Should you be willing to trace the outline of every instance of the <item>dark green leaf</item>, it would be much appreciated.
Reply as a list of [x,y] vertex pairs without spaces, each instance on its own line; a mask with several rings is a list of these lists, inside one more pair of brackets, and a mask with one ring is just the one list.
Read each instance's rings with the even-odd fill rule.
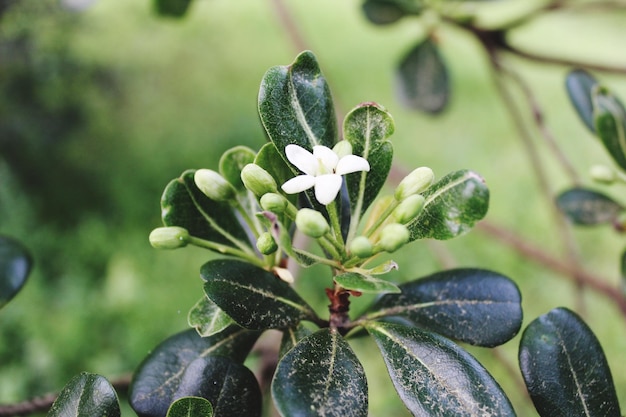
[[209,298],[240,325],[250,329],[264,329],[289,327],[295,325],[302,320],[315,320],[315,314],[309,305],[293,290],[291,286],[271,273],[253,265],[241,261],[225,259],[211,260],[201,267],[201,275],[205,282],[204,289]]
[[70,380],[58,396],[48,413],[46,417],[119,417],[121,414],[118,399],[114,389],[108,381],[102,376],[96,374],[86,373],[81,373]]
[[446,107],[450,92],[448,72],[444,61],[434,41],[430,38],[426,38],[415,46],[401,61],[397,70],[397,93],[403,105],[409,108],[418,110],[433,114],[439,113]]
[[377,343],[381,351],[393,383],[402,401],[415,416],[496,416],[501,417],[516,415],[508,399],[498,384],[473,356],[446,338],[412,327],[407,327],[391,323],[371,322],[366,327]]
[[397,293],[401,290],[396,285],[388,281],[369,275],[361,274],[353,272],[347,272],[335,276],[334,281],[344,289],[356,291],[363,293],[372,293],[376,294],[387,293]]
[[21,290],[25,283],[32,267],[33,261],[27,249],[19,242],[11,238],[4,236],[0,236],[0,309],[5,305]]
[[281,358],[303,338],[312,334],[312,331],[307,328],[300,323],[295,327],[288,328],[284,330],[279,351],[279,358]]
[[580,225],[593,225],[613,222],[623,210],[622,206],[611,198],[599,192],[584,188],[578,187],[565,191],[558,196],[556,201],[558,206],[565,215],[574,223]]
[[590,328],[573,312],[564,308],[557,308],[533,321],[523,332],[519,353],[520,367],[529,392],[535,406],[542,417],[563,417],[576,416],[619,417],[621,413],[610,370],[601,346]]
[[595,88],[593,92],[594,118],[596,133],[615,162],[624,170],[626,170],[626,112],[620,100],[609,92],[606,88]]
[[379,299],[369,310],[368,318],[376,318],[390,316],[402,317],[416,325],[436,332],[447,337],[475,345],[491,347],[505,343],[517,334],[522,323],[521,295],[515,283],[508,278],[495,272],[479,269],[466,268],[443,271],[400,285],[401,294],[388,294]]
[[365,1],[362,7],[366,16],[373,24],[384,25],[393,23],[408,15],[419,15],[424,7],[421,0],[365,0]]
[[367,417],[368,402],[366,378],[361,364],[347,343],[337,331],[322,329],[302,340],[282,358],[278,365],[272,384],[272,397],[281,416],[320,417]]
[[576,110],[580,118],[591,132],[595,134],[595,128],[593,112],[592,92],[597,83],[596,79],[590,74],[584,70],[577,69],[570,72],[566,79],[566,89],[571,102]]
[[264,76],[261,85],[259,95],[259,114],[269,137],[281,155],[286,161],[285,148],[287,144],[297,144],[309,150],[315,145],[333,146],[336,140],[337,132],[336,119],[330,90],[321,72],[315,56],[309,50],[300,54],[290,66],[277,66],[268,70]]
[[251,149],[244,146],[237,146],[226,151],[219,160],[219,171],[224,178],[237,190],[241,192],[246,190],[241,179],[241,172],[245,165],[253,162],[257,154]]
[[423,212],[417,218],[407,225],[411,234],[411,240],[430,238],[441,240],[449,239],[460,235],[470,230],[476,222],[482,219],[487,213],[489,202],[489,191],[482,177],[473,171],[461,170],[449,174],[433,185],[423,194],[426,200]]
[[204,338],[200,337],[194,329],[190,329],[172,336],[161,343],[144,360],[135,373],[130,389],[129,400],[132,407],[140,417],[164,417],[174,399],[186,369],[194,360],[202,357],[215,356],[222,356],[241,362],[247,355],[258,337],[259,333],[235,327],[231,327],[213,336]]
[[198,397],[183,397],[173,402],[168,410],[167,417],[213,417],[213,408],[210,402],[204,398]]
[[188,317],[188,322],[190,326],[195,328],[200,336],[205,337],[211,336],[220,332],[232,325],[236,325],[235,321],[222,311],[218,306],[205,296],[204,295],[192,308],[189,312]]
[[186,13],[190,5],[191,0],[154,0],[155,8],[158,14],[163,16],[174,17],[178,18],[183,17]]

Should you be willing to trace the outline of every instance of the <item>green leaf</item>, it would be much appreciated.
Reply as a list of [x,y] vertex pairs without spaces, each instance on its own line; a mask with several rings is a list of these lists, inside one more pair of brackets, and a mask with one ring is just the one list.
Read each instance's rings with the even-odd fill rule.
[[577,112],[580,118],[588,129],[595,134],[595,126],[593,112],[592,92],[594,88],[598,83],[594,77],[586,71],[581,69],[577,69],[570,72],[566,78],[566,88],[570,101]]
[[31,270],[33,262],[32,258],[27,249],[19,242],[11,238],[0,235],[0,309],[10,301],[23,287]]
[[392,381],[401,399],[414,416],[465,416],[469,417],[486,415],[502,417],[516,415],[508,399],[498,384],[474,357],[446,338],[416,328],[381,322],[372,322],[367,324],[366,328],[378,345],[386,364]]
[[295,292],[291,286],[271,273],[253,265],[238,260],[221,259],[209,261],[201,267],[201,275],[205,282],[204,289],[209,298],[240,325],[246,328],[259,330],[264,329],[289,327],[297,324],[302,320],[315,320],[316,316],[310,306]]
[[521,327],[522,321],[521,295],[515,283],[505,276],[487,270],[466,268],[443,271],[400,285],[401,294],[388,294],[379,299],[369,310],[367,317],[371,319],[383,317],[401,317],[422,328],[428,329],[452,339],[476,345],[490,347],[501,345],[515,336]]
[[279,351],[279,359],[281,358],[290,350],[302,339],[312,334],[312,331],[307,328],[300,323],[297,326],[288,328],[284,330]]
[[183,17],[186,13],[190,5],[191,0],[154,0],[155,9],[157,13],[163,16],[173,17],[178,18]]
[[330,90],[322,74],[315,56],[312,52],[306,51],[299,54],[290,66],[277,66],[268,70],[264,76],[261,84],[258,101],[260,117],[268,135],[286,162],[285,147],[289,144],[296,144],[311,151],[314,145],[323,145],[332,148],[336,140],[337,132],[336,119]]
[[595,88],[593,92],[594,118],[596,133],[603,143],[606,149],[615,162],[624,170],[626,170],[626,111],[618,98],[613,95],[605,88]]
[[236,325],[235,321],[225,313],[205,295],[205,296],[200,299],[189,312],[188,317],[188,322],[191,327],[194,327],[200,336],[205,337],[211,336],[220,332],[232,325]]
[[460,235],[470,230],[476,222],[482,219],[487,213],[489,202],[489,191],[482,177],[473,171],[461,170],[449,174],[433,185],[423,194],[426,199],[424,209],[418,217],[407,225],[411,234],[411,241],[418,239],[431,238],[442,240],[449,239]]
[[46,417],[70,417],[74,416],[87,417],[119,417],[121,414],[118,399],[114,389],[108,381],[102,376],[95,374],[84,372],[71,379],[58,396],[48,413]]
[[624,208],[610,197],[598,192],[588,189],[580,187],[576,187],[563,192],[558,196],[556,201],[559,208],[574,224],[583,225],[592,225],[608,223],[615,221]]
[[366,0],[363,4],[362,8],[367,18],[374,24],[383,25],[394,23],[407,15],[419,15],[424,7],[422,1],[408,0]]
[[214,417],[213,408],[210,402],[204,398],[198,397],[183,397],[173,402],[168,411],[166,417]]
[[536,408],[541,416],[556,417],[560,416],[617,417],[621,415],[618,401],[609,367],[601,346],[590,328],[573,312],[565,308],[557,308],[531,322],[523,333],[520,345],[519,356],[520,367],[530,395]]
[[363,293],[372,293],[376,294],[385,293],[399,293],[401,290],[394,284],[388,281],[376,278],[370,275],[351,272],[343,273],[334,277],[334,281],[343,288],[348,290],[357,291]]
[[[294,175],[291,169],[283,159],[273,143],[267,143],[261,147],[261,148],[257,154],[254,163],[266,170],[276,181],[279,187],[294,176]],[[288,194],[284,196],[290,201],[295,204],[297,200],[297,194]]]
[[219,160],[219,172],[234,188],[240,192],[247,191],[241,179],[241,172],[245,165],[253,162],[257,154],[251,149],[244,146],[237,146],[226,151]]
[[415,46],[401,61],[397,70],[397,94],[402,104],[409,108],[435,114],[441,112],[447,105],[450,89],[448,72],[444,61],[434,41],[430,38],[426,38]]
[[361,363],[342,336],[330,329],[322,329],[298,342],[298,344],[285,355],[279,363],[272,382],[272,397],[281,416],[320,417],[367,417],[368,399],[366,378]]
[[[239,362],[244,360],[258,337],[259,333],[235,327],[230,327],[224,331],[210,337],[201,338],[194,329],[189,329],[167,339],[157,346],[144,360],[135,372],[130,388],[129,399],[131,406],[140,417],[161,417],[165,415],[177,392],[186,369],[195,359],[211,356],[217,356],[226,357]],[[192,392],[181,396],[194,396]]]

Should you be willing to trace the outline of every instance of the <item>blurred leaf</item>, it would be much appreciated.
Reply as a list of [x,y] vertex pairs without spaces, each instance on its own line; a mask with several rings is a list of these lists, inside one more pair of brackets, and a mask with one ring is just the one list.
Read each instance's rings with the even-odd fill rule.
[[236,325],[235,321],[225,313],[205,295],[205,296],[200,299],[189,312],[188,317],[188,322],[191,327],[195,328],[199,335],[203,337],[211,336],[218,333],[232,325]]
[[19,242],[11,238],[0,235],[0,309],[10,301],[22,288],[25,284],[33,264],[31,256],[26,248]]
[[467,268],[443,271],[400,285],[401,293],[384,295],[369,310],[368,318],[375,318],[393,316],[405,318],[419,327],[431,330],[449,338],[476,345],[490,347],[501,345],[515,336],[521,327],[522,321],[521,295],[515,283],[505,276],[487,270]]
[[279,351],[279,360],[303,338],[312,334],[311,330],[299,323],[297,326],[288,328],[284,330]]
[[416,45],[401,61],[397,70],[397,94],[402,104],[408,108],[422,111],[433,114],[439,113],[446,107],[450,92],[449,78],[447,69],[435,43],[432,39],[427,38]]
[[198,397],[183,397],[173,402],[168,411],[166,417],[213,417],[213,408],[210,402],[204,398]]
[[192,0],[154,0],[155,8],[157,13],[163,16],[174,17],[178,18],[183,17],[186,13]]
[[256,153],[251,149],[244,146],[237,146],[226,151],[219,160],[219,172],[237,191],[242,192],[246,190],[241,179],[241,172],[244,166],[255,161]]
[[422,0],[365,0],[362,6],[364,12],[369,21],[375,24],[384,25],[393,23],[408,15],[419,15],[424,8]]
[[131,406],[140,417],[161,417],[165,415],[178,390],[187,367],[195,360],[202,357],[213,356],[226,357],[239,362],[243,361],[258,338],[259,333],[235,327],[231,327],[222,332],[210,337],[201,338],[194,329],[189,329],[167,339],[157,346],[143,361],[136,371],[130,387],[129,400]]
[[392,381],[401,399],[414,416],[481,416],[486,415],[502,417],[516,415],[508,399],[498,384],[474,357],[446,338],[416,328],[381,322],[372,322],[367,324],[366,328],[380,348]]
[[411,233],[411,240],[430,238],[441,240],[449,239],[460,235],[470,230],[476,222],[482,219],[487,213],[489,202],[489,191],[482,177],[473,171],[465,170],[460,170],[447,175],[433,185],[423,194],[426,200],[423,212],[414,220],[406,225]]
[[586,71],[581,69],[577,69],[570,72],[566,78],[566,89],[571,102],[576,110],[580,118],[591,132],[595,134],[595,126],[593,112],[592,92],[598,81],[590,74]]
[[219,259],[206,262],[201,269],[201,275],[205,282],[204,289],[209,298],[240,325],[250,329],[259,329],[279,328],[292,326],[303,320],[315,320],[315,314],[311,308],[293,289],[290,285],[273,274],[258,267],[241,261],[228,259]]
[[593,95],[594,113],[594,118],[596,133],[615,162],[624,170],[626,170],[626,111],[618,98],[613,95],[605,88],[596,88]]
[[81,373],[70,380],[69,382],[63,389],[48,412],[47,417],[69,417],[73,416],[88,417],[119,417],[121,414],[118,399],[114,389],[108,381],[102,376],[96,374],[86,373]]
[[185,369],[174,397],[197,396],[207,399],[212,404],[215,415],[220,416],[241,416],[252,417],[261,416],[261,392],[256,378],[252,372],[243,365],[225,357],[211,356],[205,356],[193,360]]
[[272,382],[272,397],[281,416],[319,417],[350,417],[367,416],[368,402],[367,382],[361,363],[342,336],[330,329],[322,329],[298,342],[280,361]]
[[626,251],[623,251],[621,257],[620,267],[621,277],[621,284],[622,292],[626,298]]
[[368,275],[351,272],[345,272],[334,277],[334,281],[344,289],[356,291],[363,293],[372,293],[376,294],[385,293],[397,293],[401,291],[396,285],[388,281],[376,278],[372,276]]
[[564,191],[558,196],[556,201],[558,206],[567,217],[574,223],[580,225],[593,225],[613,222],[624,208],[610,197],[598,192],[589,189],[577,187]]
[[592,331],[576,314],[565,308],[557,308],[531,322],[523,333],[520,345],[519,356],[520,367],[529,392],[535,406],[542,417],[575,416],[620,417],[621,413],[610,370],[601,346]]

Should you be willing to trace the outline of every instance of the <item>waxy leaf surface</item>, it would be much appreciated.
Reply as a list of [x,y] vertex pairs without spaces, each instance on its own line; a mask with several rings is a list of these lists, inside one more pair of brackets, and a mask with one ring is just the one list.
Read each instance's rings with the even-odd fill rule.
[[168,410],[167,417],[212,417],[214,416],[212,404],[204,398],[198,397],[183,397],[173,402]]
[[594,88],[598,83],[596,79],[591,74],[581,69],[577,69],[570,72],[566,79],[566,89],[571,102],[576,110],[580,118],[588,129],[595,134],[594,111],[593,107],[592,92]]
[[398,286],[386,280],[377,278],[373,276],[361,274],[353,272],[346,272],[334,277],[334,281],[343,288],[348,290],[357,291],[363,293],[372,293],[376,294],[385,293],[399,293],[400,291]]
[[102,376],[96,374],[86,373],[81,373],[70,380],[58,396],[48,413],[46,417],[119,417],[121,414],[118,399],[114,389],[108,381]]
[[599,417],[620,417],[621,413],[610,370],[602,348],[590,328],[573,312],[565,308],[557,308],[534,320],[523,332],[519,353],[520,367],[530,395],[537,410],[542,417],[563,417],[576,416]]
[[225,313],[214,303],[208,297],[204,296],[193,306],[188,315],[188,322],[191,327],[195,328],[200,336],[205,337],[213,335],[218,333],[232,325],[236,325],[235,321]]
[[614,221],[624,209],[621,205],[608,196],[599,192],[585,188],[577,187],[563,192],[557,198],[557,204],[561,211],[574,223],[580,225],[592,225],[610,223]]
[[33,261],[27,249],[19,242],[11,238],[4,236],[0,236],[0,308],[7,304],[22,288],[26,282],[31,269]]

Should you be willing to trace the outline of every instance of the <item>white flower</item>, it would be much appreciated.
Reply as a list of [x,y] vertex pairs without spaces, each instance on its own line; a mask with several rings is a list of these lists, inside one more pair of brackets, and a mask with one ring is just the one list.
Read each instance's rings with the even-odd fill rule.
[[360,171],[369,171],[370,167],[367,160],[359,156],[349,154],[340,158],[334,151],[325,146],[313,146],[313,154],[298,145],[290,144],[285,147],[286,156],[291,163],[304,173],[289,180],[282,185],[282,190],[289,194],[298,193],[314,187],[315,196],[320,204],[327,205],[334,201],[342,185],[342,175]]

